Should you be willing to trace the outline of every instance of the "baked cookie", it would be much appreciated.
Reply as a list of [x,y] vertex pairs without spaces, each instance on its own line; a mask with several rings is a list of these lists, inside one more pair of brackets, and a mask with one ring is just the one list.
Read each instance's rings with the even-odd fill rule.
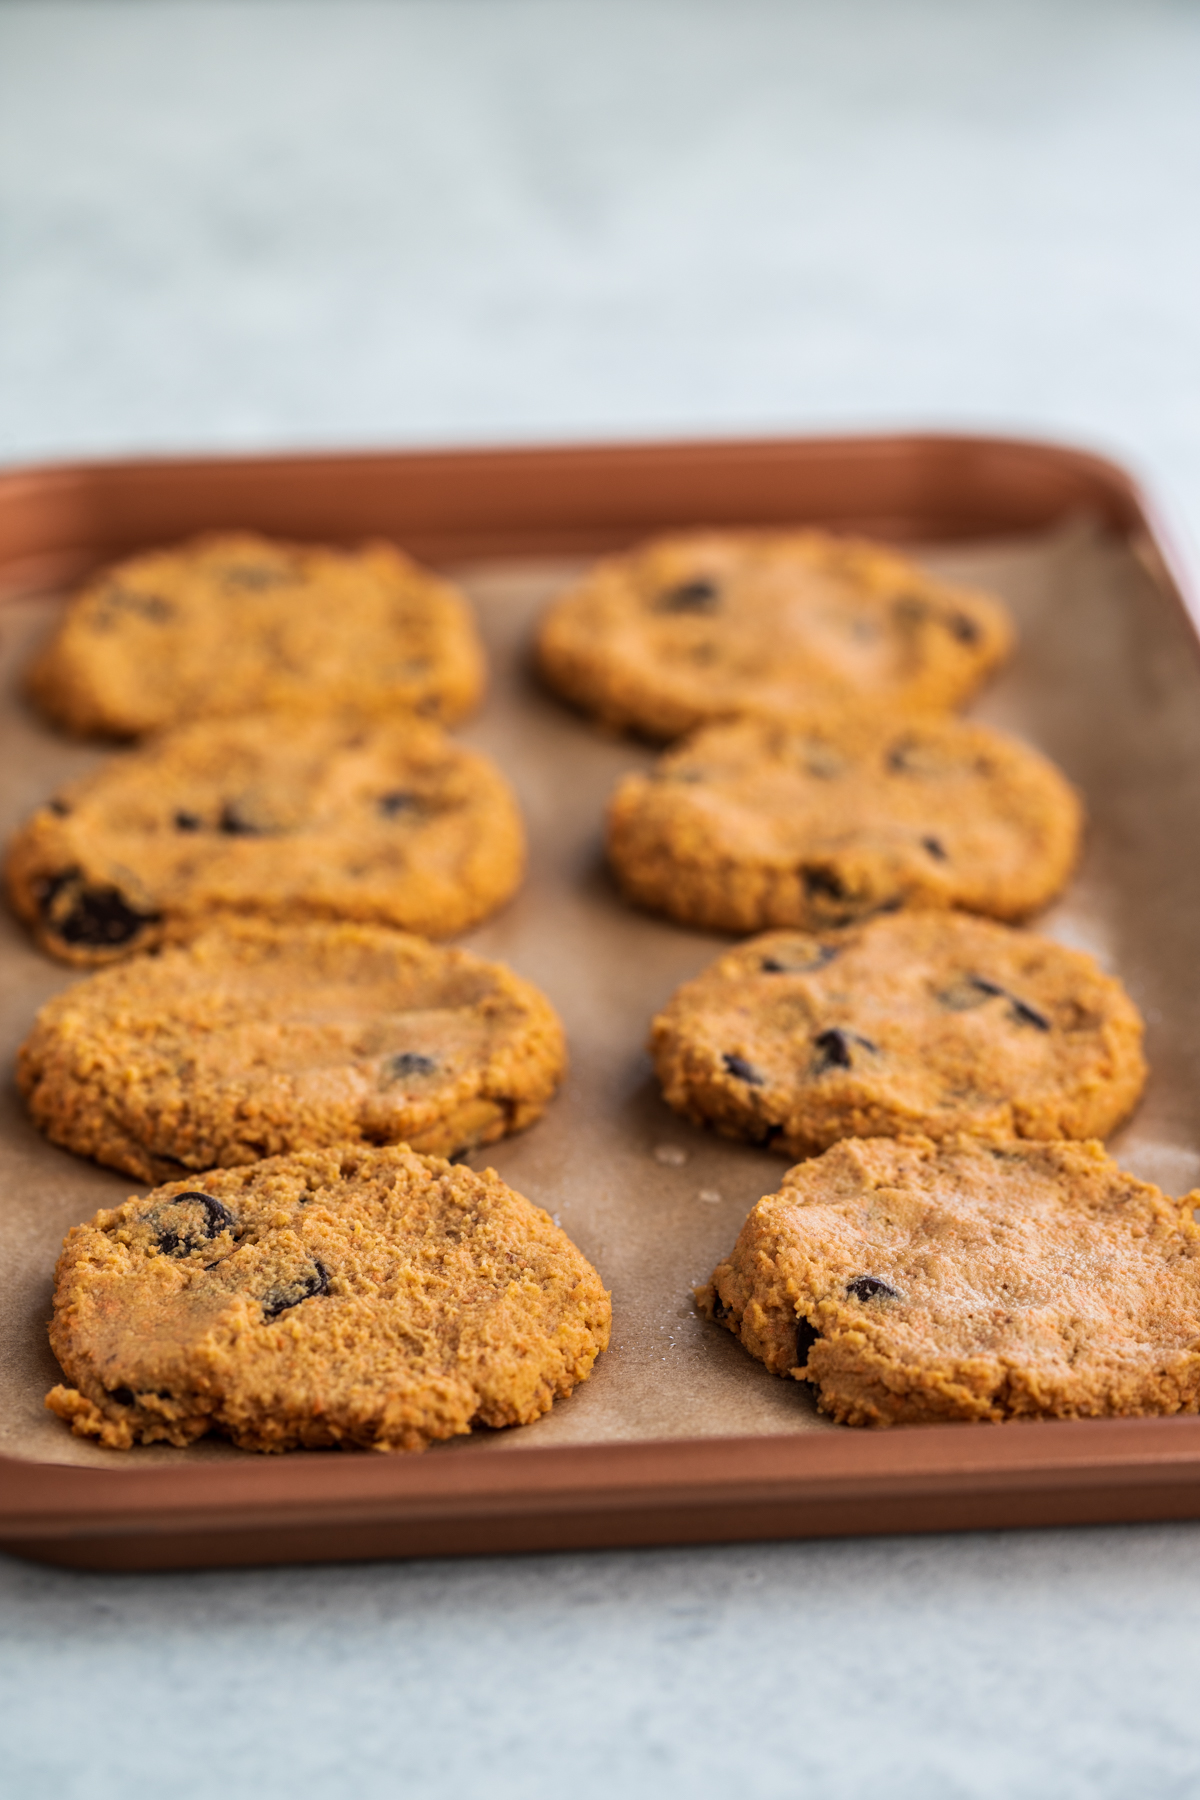
[[316,702],[380,714],[409,709],[449,724],[477,705],[485,681],[483,655],[468,605],[455,587],[420,567],[390,544],[376,542],[354,551],[272,541],[250,532],[203,536],[180,546],[138,554],[93,576],[72,601],[64,621],[29,673],[29,690],[53,719],[75,732],[132,737],[194,718]]
[[988,1144],[965,1138],[938,1145],[918,1138],[850,1140],[789,1171],[779,1192],[763,1198],[749,1214],[734,1249],[696,1296],[704,1313],[724,1324],[772,1372],[815,1384],[821,1410],[851,1425],[1196,1412],[1200,1400],[1200,1232],[1191,1219],[1200,1191],[1178,1202],[1121,1171],[1098,1143]]
[[337,1143],[409,1144],[419,1150],[451,1154],[525,1128],[542,1114],[566,1066],[564,1039],[558,1016],[540,991],[499,964],[383,928],[344,924],[280,925],[233,921],[183,946],[145,956],[87,978],[46,1003],[18,1055],[18,1081],[34,1122],[52,1141],[147,1181],[169,1180],[181,1172],[242,1165],[279,1153]]
[[542,621],[537,644],[541,670],[551,687],[603,721],[667,740],[714,719],[745,713],[790,713],[800,708],[850,701],[934,710],[957,706],[1009,654],[1014,637],[1007,609],[994,599],[935,580],[891,550],[814,531],[707,531],[664,537],[598,563],[579,585],[556,600]]
[[46,1405],[79,1432],[116,1449],[163,1439],[180,1447],[213,1430],[251,1451],[339,1445],[386,1451],[417,1450],[480,1425],[530,1423],[587,1376],[609,1337],[611,1305],[597,1273],[546,1213],[504,1184],[492,1169],[480,1174],[405,1149],[339,1146],[174,1183],[98,1215],[70,1232],[57,1266],[51,1344],[70,1385],[53,1388]]
[[694,927],[743,932],[784,925],[821,929],[895,905],[961,908],[1015,921],[1043,906],[1063,888],[1078,854],[1082,825],[1080,798],[1056,768],[1032,748],[987,727],[951,718],[901,720],[849,714],[784,723],[750,719],[711,726],[664,755],[652,772],[626,775],[609,801],[607,853],[628,898]]
[[939,1140],[960,1133],[1042,1139],[1102,1137],[1132,1110],[1146,1081],[1140,1014],[1118,981],[1104,974],[1090,957],[1035,935],[964,915],[913,912],[887,915],[841,934],[768,933],[727,953],[677,992],[653,1022],[650,1048],[667,1103],[693,1121],[793,1156],[808,1156],[843,1138],[918,1132]]
[[385,723],[287,712],[197,722],[114,758],[43,805],[16,833],[7,852],[7,882],[13,905],[49,953],[76,964],[94,965],[188,934],[220,912],[260,914],[279,921],[319,917],[383,922],[438,938],[466,930],[510,897],[522,878],[524,831],[511,789],[491,761],[454,743],[435,726],[404,716]]

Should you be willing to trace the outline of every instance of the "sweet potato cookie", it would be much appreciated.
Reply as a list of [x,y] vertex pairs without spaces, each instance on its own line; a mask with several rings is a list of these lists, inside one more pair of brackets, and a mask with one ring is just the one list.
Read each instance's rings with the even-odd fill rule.
[[1035,935],[960,914],[900,913],[839,934],[770,933],[732,950],[678,990],[653,1023],[650,1048],[667,1103],[694,1121],[795,1157],[812,1154],[843,1138],[918,1132],[939,1139],[965,1132],[1040,1139],[1102,1137],[1131,1111],[1145,1083],[1141,1017],[1119,982],[1103,973],[1090,957]]
[[597,1273],[550,1218],[489,1171],[481,1174],[400,1148],[342,1147],[284,1157],[167,1186],[104,1212],[70,1232],[57,1266],[51,1344],[69,1384],[53,1388],[46,1404],[80,1433],[116,1449],[163,1439],[181,1447],[214,1430],[245,1449],[267,1451],[334,1445],[389,1451],[417,1450],[480,1425],[529,1423],[586,1378],[609,1336],[610,1303]]
[[1007,610],[995,599],[936,581],[899,555],[875,546],[813,532],[711,532],[667,536],[598,563],[579,585],[558,599],[543,618],[538,641],[539,664],[549,684],[580,707],[611,724],[668,740],[713,719],[744,713],[788,713],[804,707],[852,701],[925,709],[951,708],[963,701],[1008,654],[1014,637]]
[[415,1149],[450,1154],[522,1129],[541,1116],[566,1064],[563,1032],[555,1012],[539,990],[498,964],[380,927],[320,924],[289,926],[234,921],[184,947],[145,956],[87,978],[45,1004],[18,1055],[18,1082],[35,1124],[54,1142],[147,1181],[164,1181],[186,1171],[242,1165],[285,1152],[338,1143],[411,1144]]
[[484,680],[483,656],[468,605],[457,590],[384,542],[352,551],[272,541],[248,532],[203,536],[175,548],[140,553],[93,576],[73,600],[62,625],[29,673],[30,691],[52,718],[73,731],[130,738],[193,718],[317,701],[380,714],[407,708],[447,723],[465,716],[479,702]]
[[391,722],[360,722],[288,713],[196,722],[113,758],[42,806],[16,833],[7,852],[7,882],[13,905],[51,954],[90,966],[193,932],[217,912],[261,914],[277,920],[323,917],[383,922],[438,938],[463,931],[511,896],[524,870],[524,833],[515,799],[501,774],[487,759],[452,742],[435,726],[402,716]]
[[733,1251],[696,1295],[703,1311],[723,1324],[773,1372],[816,1385],[821,1410],[850,1425],[1195,1412],[1200,1402],[1200,1233],[1191,1217],[1200,1192],[1177,1202],[1121,1171],[1098,1143],[984,1144],[968,1138],[938,1145],[920,1138],[850,1140],[789,1171],[779,1192],[762,1199],[749,1215]]
[[776,926],[824,927],[846,923],[887,906],[959,907],[1014,921],[1047,904],[1063,888],[1078,854],[1083,813],[1077,794],[1056,768],[1032,748],[987,727],[951,718],[910,720],[826,714],[791,723],[745,720],[711,726],[664,755],[652,772],[626,775],[609,801],[608,853],[624,893],[641,905],[701,928],[745,932]]

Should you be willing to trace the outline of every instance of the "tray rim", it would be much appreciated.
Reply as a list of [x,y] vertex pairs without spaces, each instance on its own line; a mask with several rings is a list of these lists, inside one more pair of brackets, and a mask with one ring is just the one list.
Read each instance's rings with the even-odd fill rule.
[[[864,1434],[685,1438],[403,1458],[298,1453],[282,1459],[109,1469],[0,1456],[0,1551],[67,1566],[124,1570],[685,1543],[1200,1517],[1200,1417],[1012,1423],[996,1429],[944,1424]],[[600,548],[675,523],[796,518],[936,542],[1033,530],[1085,510],[1128,539],[1185,616],[1200,653],[1200,603],[1155,504],[1121,464],[1067,444],[982,435],[921,432],[490,448],[103,459],[0,469],[0,596],[28,592],[135,546],[234,521],[295,537],[394,532],[430,560]]]

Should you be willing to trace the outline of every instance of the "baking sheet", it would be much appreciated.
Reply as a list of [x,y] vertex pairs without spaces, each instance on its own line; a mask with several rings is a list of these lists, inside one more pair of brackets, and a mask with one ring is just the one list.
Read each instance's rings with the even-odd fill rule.
[[[492,687],[484,712],[458,735],[494,756],[518,789],[532,840],[529,879],[512,905],[463,942],[534,979],[562,1012],[571,1047],[571,1075],[547,1116],[530,1132],[474,1155],[556,1216],[614,1290],[614,1341],[589,1381],[533,1427],[474,1435],[428,1453],[472,1457],[556,1445],[843,1432],[817,1416],[807,1387],[768,1376],[725,1332],[697,1318],[689,1291],[730,1247],[748,1207],[778,1185],[786,1160],[691,1128],[662,1106],[643,1046],[651,1013],[728,941],[638,914],[620,901],[601,857],[602,804],[620,773],[653,760],[649,749],[602,733],[541,690],[528,669],[529,633],[540,609],[583,563],[511,558],[451,570],[475,600],[492,661]],[[1200,1183],[1200,1139],[1194,1102],[1200,1070],[1200,909],[1196,905],[1200,810],[1200,658],[1179,608],[1123,541],[1082,517],[1047,535],[922,552],[931,570],[992,588],[1012,604],[1022,633],[1017,658],[971,711],[1038,744],[1085,790],[1091,821],[1084,861],[1067,896],[1037,927],[1092,954],[1122,978],[1147,1017],[1151,1080],[1141,1110],[1110,1146],[1128,1169],[1178,1195]],[[46,1342],[53,1263],[66,1228],[132,1192],[130,1180],[47,1145],[29,1125],[9,1073],[0,1100],[0,1234],[7,1272],[0,1288],[0,1454],[33,1461],[121,1467],[247,1459],[221,1440],[117,1453],[73,1437],[41,1405],[58,1372]],[[20,699],[19,673],[62,602],[46,595],[7,602],[0,617],[0,825],[5,830],[55,786],[112,753],[56,736]],[[0,921],[0,1052],[7,1070],[39,1004],[79,976],[41,956],[7,914]]]

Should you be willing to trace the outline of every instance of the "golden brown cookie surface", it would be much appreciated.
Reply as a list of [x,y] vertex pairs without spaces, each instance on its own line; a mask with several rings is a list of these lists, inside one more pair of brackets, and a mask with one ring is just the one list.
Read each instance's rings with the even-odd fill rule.
[[481,1174],[400,1148],[342,1147],[275,1159],[162,1187],[71,1230],[57,1265],[51,1344],[69,1384],[53,1388],[46,1403],[78,1432],[116,1448],[161,1440],[184,1446],[209,1431],[230,1436],[241,1448],[264,1451],[333,1445],[389,1451],[416,1450],[479,1425],[501,1426],[532,1421],[586,1377],[608,1339],[611,1305],[597,1273],[550,1218],[488,1171]]
[[273,541],[247,532],[199,537],[178,547],[140,553],[95,575],[75,597],[61,626],[30,672],[30,691],[53,719],[75,731],[129,738],[197,717],[225,716],[262,708],[315,703],[377,714],[409,709],[450,724],[477,705],[484,682],[483,656],[469,608],[458,590],[384,542],[351,551]]
[[517,804],[505,779],[488,759],[455,743],[435,726],[404,716],[390,722],[350,721],[326,714],[306,716],[290,712],[196,722],[116,756],[43,806],[14,834],[5,869],[12,902],[45,949],[64,960],[89,966],[192,933],[219,912],[254,914],[281,921],[325,917],[385,923],[439,938],[468,929],[512,895],[524,869],[524,833]]
[[564,696],[608,723],[667,740],[709,721],[744,713],[781,713],[850,701],[926,710],[953,707],[965,699],[1011,650],[1013,633],[1006,609],[994,599],[936,581],[892,551],[815,532],[712,532],[667,536],[600,563],[544,615],[538,639],[539,663],[548,682]]
[[960,720],[817,714],[793,723],[745,720],[710,726],[665,754],[651,772],[626,775],[610,800],[607,830],[609,856],[623,890],[634,902],[702,928],[743,932],[789,924],[814,929],[843,924],[886,906],[960,907],[1004,919],[1018,920],[1048,903],[1066,882],[1078,854],[1083,813],[1078,796],[1054,765],[1030,747],[988,727]]
[[566,1066],[563,1032],[555,1011],[537,989],[497,963],[382,928],[351,925],[276,926],[237,921],[181,947],[134,959],[76,984],[44,1005],[18,1056],[18,1081],[36,1126],[55,1142],[145,1180],[168,1180],[181,1171],[237,1166],[293,1150],[341,1142],[400,1143],[448,1155],[531,1125],[548,1103]]
[[996,1144],[874,1139],[846,1141],[788,1172],[780,1192],[762,1199],[749,1215],[733,1251],[697,1296],[703,1310],[726,1326],[771,1371],[815,1384],[821,1409],[849,1425],[1194,1412],[1200,1404],[1200,1233],[1191,1217],[1200,1193],[1177,1202],[1121,1171],[1098,1143]]
[[964,915],[914,912],[886,915],[840,934],[768,933],[730,951],[678,990],[653,1023],[650,1048],[667,1103],[693,1121],[794,1156],[813,1154],[842,1138],[919,1132],[938,1139],[964,1132],[1043,1139],[1105,1136],[1132,1110],[1146,1080],[1141,1017],[1119,982],[1103,973],[1092,958],[1034,934]]

